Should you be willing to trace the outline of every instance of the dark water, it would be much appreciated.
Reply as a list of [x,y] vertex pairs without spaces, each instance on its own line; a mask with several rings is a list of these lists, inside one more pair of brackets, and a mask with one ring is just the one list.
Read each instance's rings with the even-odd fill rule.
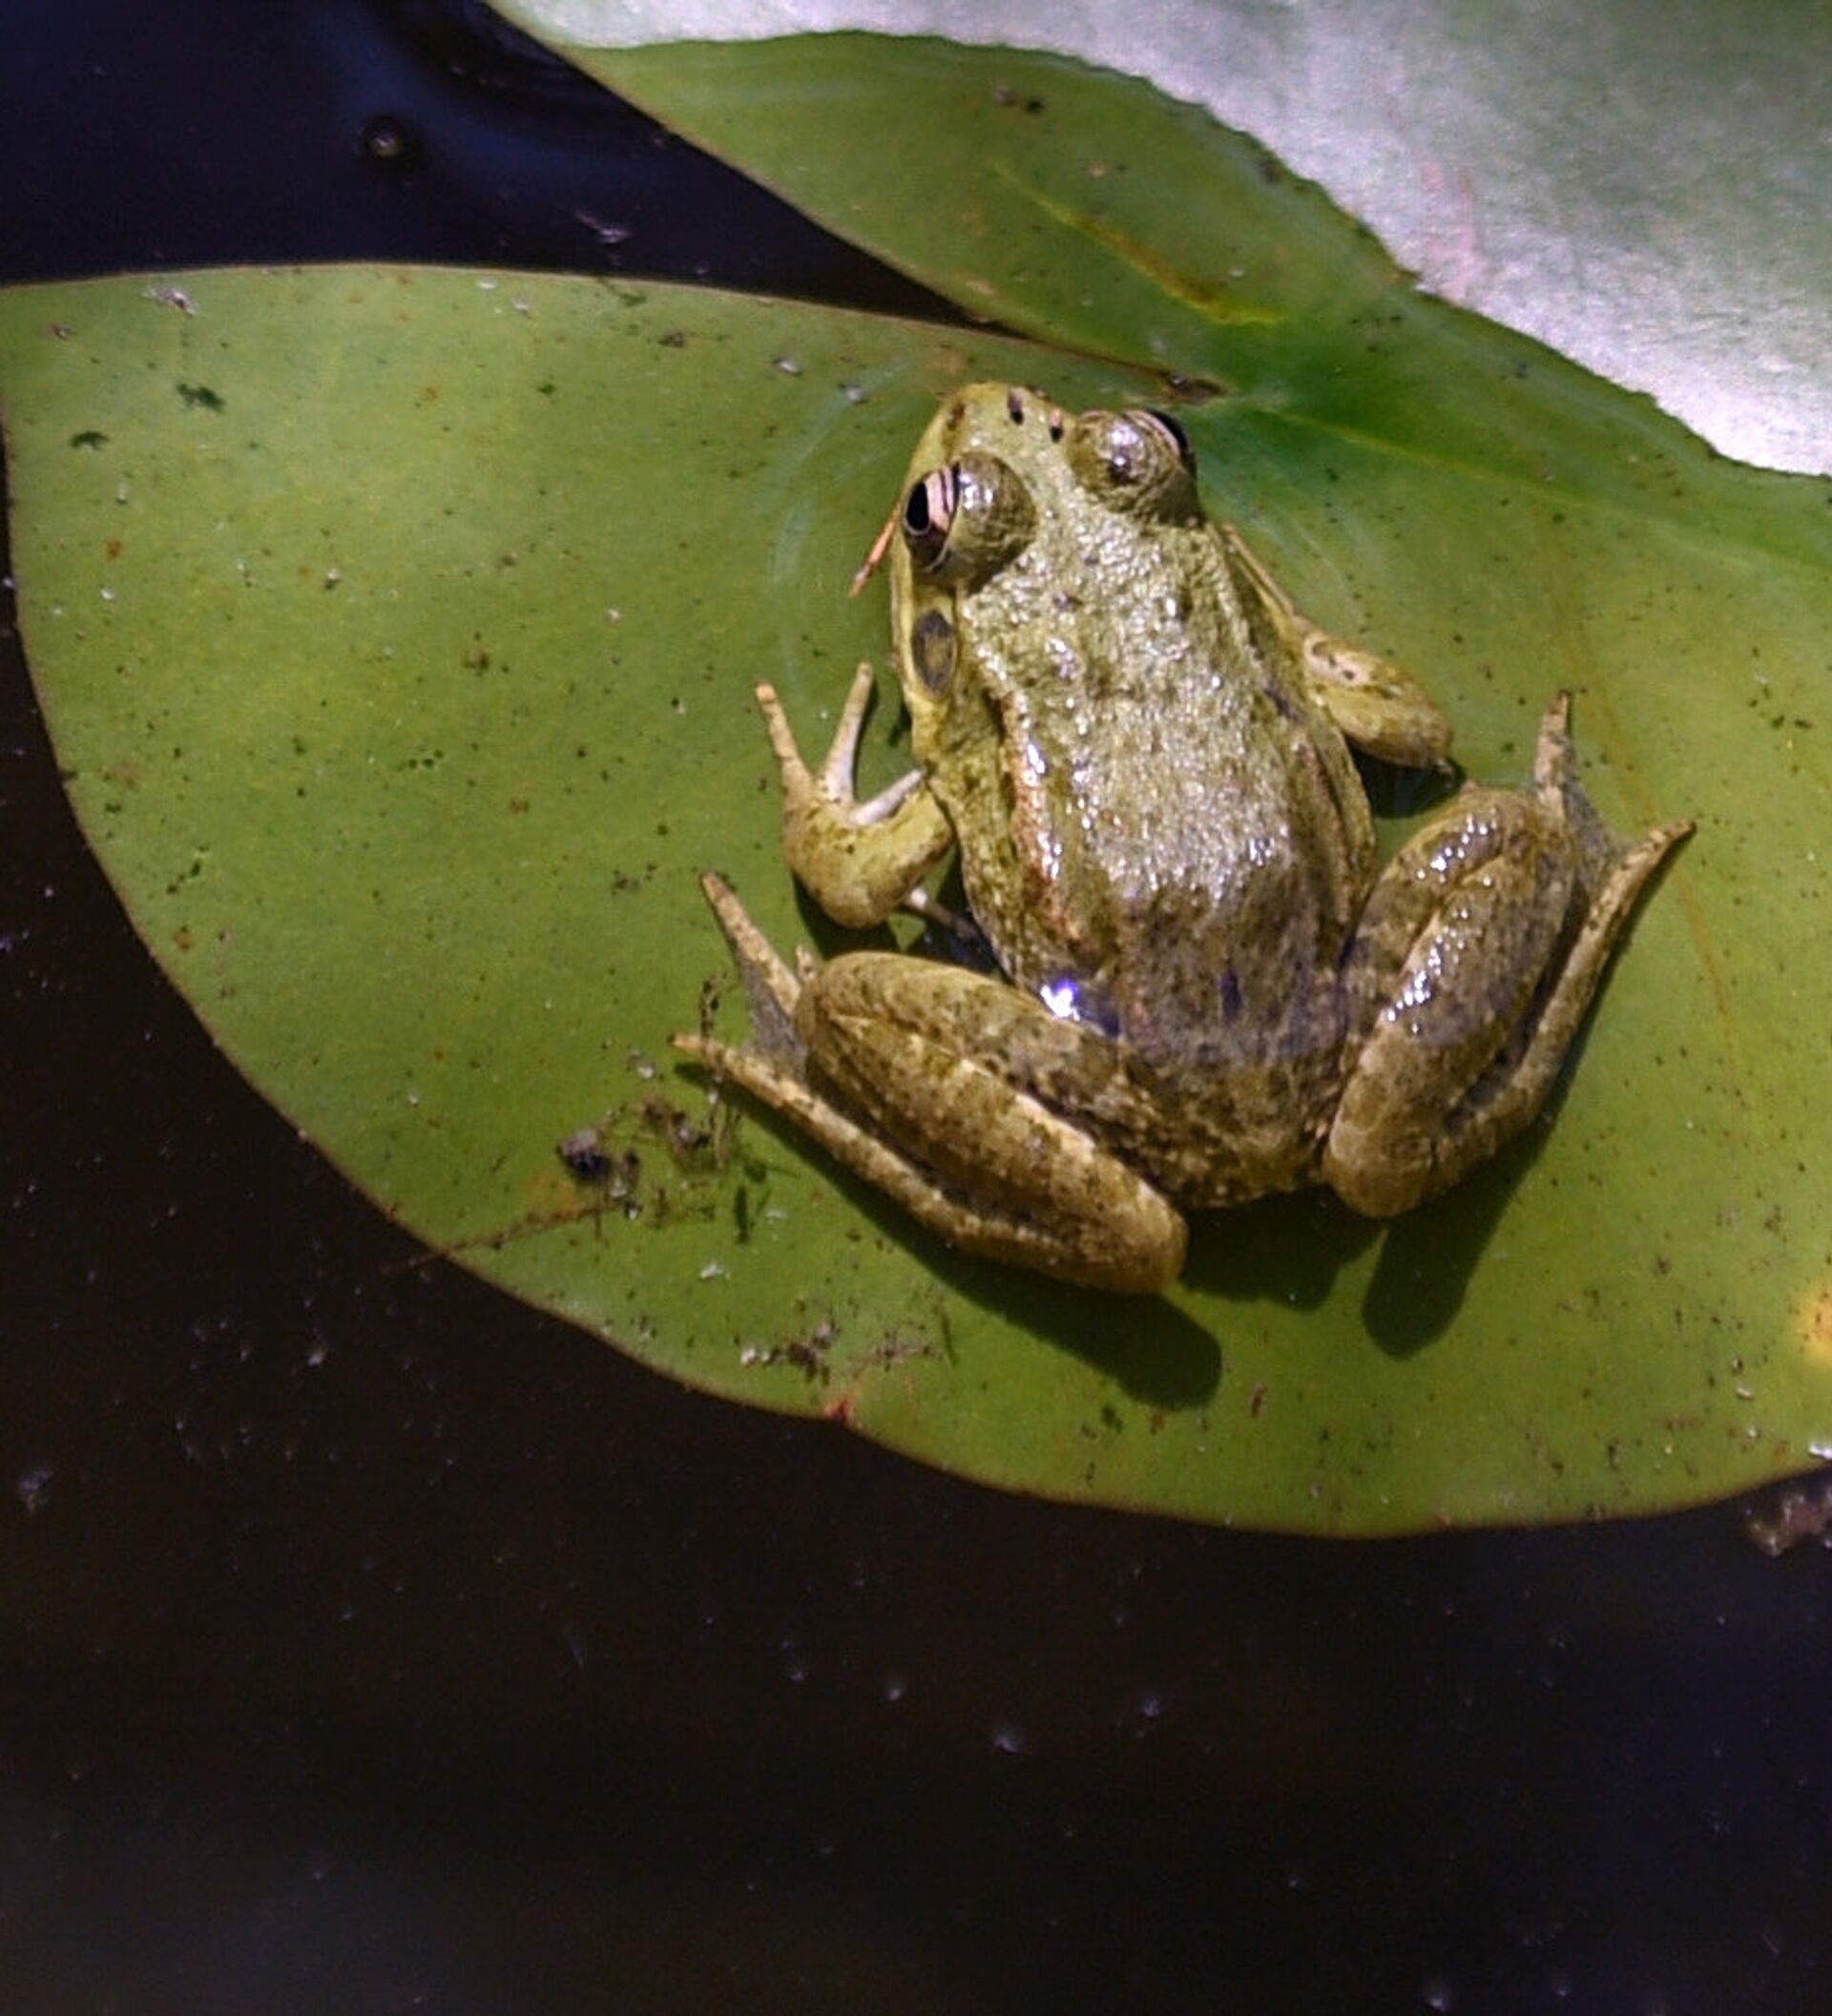
[[[0,2012],[948,2010],[1818,2012],[1832,2003],[1832,1556],[1811,1547],[1772,1564],[1747,1546],[1732,1508],[1613,1528],[1348,1547],[1245,1537],[1013,1501],[926,1473],[834,1433],[693,1398],[448,1270],[427,1270],[226,1068],[141,952],[73,828],[9,630],[0,677],[0,994],[9,1063],[0,1175]],[[0,278],[224,260],[388,257],[642,272],[920,310],[921,298],[461,7],[332,0],[62,0],[0,15]]]

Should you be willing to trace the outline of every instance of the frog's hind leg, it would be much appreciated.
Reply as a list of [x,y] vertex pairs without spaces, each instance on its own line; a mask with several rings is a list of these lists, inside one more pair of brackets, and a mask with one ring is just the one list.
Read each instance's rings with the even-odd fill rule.
[[1370,1216],[1392,1216],[1451,1185],[1525,1127],[1545,1102],[1640,892],[1691,824],[1674,821],[1629,844],[1609,832],[1576,782],[1565,696],[1558,697],[1542,723],[1531,794],[1468,788],[1401,851],[1375,887],[1346,964],[1354,1059],[1325,1147],[1322,1174],[1348,1203]]
[[1074,1282],[1121,1292],[1156,1293],[1181,1273],[1187,1229],[1179,1213],[1144,1178],[1047,1104],[970,1054],[969,1031],[984,1031],[989,1013],[996,1021],[1034,1015],[1040,1070],[1055,1070],[1065,1029],[1071,1043],[1093,1040],[996,980],[897,954],[864,953],[790,972],[723,883],[709,877],[705,888],[743,971],[754,1008],[757,1047],[733,1047],[702,1034],[677,1036],[675,1045],[793,1121],[856,1174],[880,1188],[947,1242],[970,1253]]

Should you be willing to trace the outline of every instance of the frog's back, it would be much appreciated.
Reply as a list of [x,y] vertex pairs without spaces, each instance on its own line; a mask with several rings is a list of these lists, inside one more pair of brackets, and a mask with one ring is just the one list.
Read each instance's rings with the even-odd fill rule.
[[1000,664],[985,667],[989,699],[1006,725],[1005,747],[1019,747],[1009,858],[964,862],[974,909],[1011,978],[1166,1065],[1293,1059],[1331,1046],[1333,974],[1372,870],[1372,836],[1350,757],[1293,664],[1273,659],[1252,640],[1213,532],[1203,523],[1103,581],[1100,598],[1062,596],[1045,630],[1042,655],[1058,676],[1016,686]]

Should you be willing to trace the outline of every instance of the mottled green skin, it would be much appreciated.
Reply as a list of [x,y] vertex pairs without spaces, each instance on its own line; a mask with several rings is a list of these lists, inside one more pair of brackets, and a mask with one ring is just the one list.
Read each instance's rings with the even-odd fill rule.
[[[1191,1201],[1222,1201],[1294,1183],[1313,1163],[1341,1076],[1346,1008],[1337,970],[1375,877],[1375,841],[1367,802],[1345,742],[1307,679],[1295,644],[1252,607],[1170,441],[1115,415],[1066,418],[1055,440],[1046,401],[985,386],[966,388],[938,412],[913,454],[909,479],[980,454],[1016,475],[1033,507],[1024,546],[985,580],[925,577],[903,538],[892,545],[893,628],[917,759],[956,836],[971,910],[1010,979],[1031,994],[1079,1003],[1079,1016],[1130,1052],[1126,1088],[1086,1089],[1098,1130]],[[956,637],[952,678],[931,694],[909,640],[926,612],[947,617]],[[1115,482],[1102,451],[1127,426],[1143,480]]]

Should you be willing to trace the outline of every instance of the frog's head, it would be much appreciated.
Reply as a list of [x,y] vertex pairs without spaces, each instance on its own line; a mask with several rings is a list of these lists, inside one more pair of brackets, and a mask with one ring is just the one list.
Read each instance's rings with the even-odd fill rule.
[[857,590],[887,553],[891,565],[893,627],[902,681],[920,752],[930,743],[926,727],[949,703],[964,635],[981,644],[1009,635],[1027,598],[1006,576],[1034,576],[1030,596],[1046,588],[1072,593],[1080,557],[1123,526],[1122,539],[1147,537],[1152,525],[1184,524],[1199,515],[1193,451],[1181,427],[1167,415],[1143,409],[1067,413],[1044,395],[1005,384],[964,386],[942,404],[916,446],[900,502],[854,585]]
[[918,575],[936,581],[982,582],[1029,545],[1041,511],[1061,510],[1076,495],[1138,522],[1183,523],[1198,513],[1193,448],[1181,426],[1167,413],[1143,408],[1068,414],[1045,396],[1016,386],[990,384],[967,386],[943,404],[923,435],[911,459],[903,501],[889,530],[907,549]]

